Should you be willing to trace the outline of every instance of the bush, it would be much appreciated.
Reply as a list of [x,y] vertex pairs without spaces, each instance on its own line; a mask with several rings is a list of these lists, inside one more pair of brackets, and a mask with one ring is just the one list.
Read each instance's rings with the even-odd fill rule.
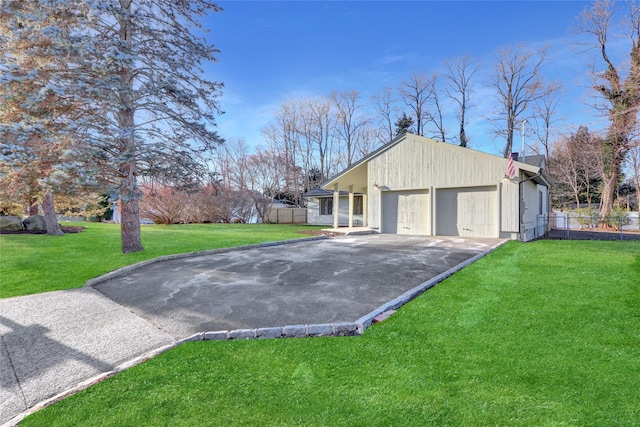
[[616,208],[608,215],[603,219],[603,224],[616,230],[620,231],[624,225],[625,226],[631,224],[631,220],[629,216],[627,211],[623,209],[618,207]]
[[585,209],[579,209],[576,211],[577,215],[578,215],[576,219],[578,223],[582,229],[587,228],[597,228],[600,219],[599,214],[596,210],[590,207]]

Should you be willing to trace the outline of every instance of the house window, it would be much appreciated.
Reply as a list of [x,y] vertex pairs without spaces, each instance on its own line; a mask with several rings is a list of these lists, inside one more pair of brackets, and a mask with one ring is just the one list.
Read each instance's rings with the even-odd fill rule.
[[333,198],[320,198],[319,201],[320,212],[318,213],[321,215],[332,215],[333,213]]
[[544,197],[543,192],[541,191],[539,191],[539,215],[543,215]]
[[363,196],[354,196],[354,200],[353,213],[355,215],[362,215],[363,213]]

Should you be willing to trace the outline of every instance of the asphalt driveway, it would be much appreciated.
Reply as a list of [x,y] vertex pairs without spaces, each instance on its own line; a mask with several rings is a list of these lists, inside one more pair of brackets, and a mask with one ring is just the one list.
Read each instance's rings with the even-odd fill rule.
[[93,285],[95,289],[178,339],[199,332],[331,323],[352,322],[426,281],[479,254],[501,241],[497,239],[478,240],[373,234],[362,236],[351,236],[190,257],[150,264],[118,277]]

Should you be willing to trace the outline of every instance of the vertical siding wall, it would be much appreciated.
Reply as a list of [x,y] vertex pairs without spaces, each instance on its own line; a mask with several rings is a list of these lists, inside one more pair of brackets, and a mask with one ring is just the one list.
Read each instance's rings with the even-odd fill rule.
[[504,179],[507,163],[505,159],[453,145],[424,138],[407,135],[407,137],[369,161],[368,165],[369,226],[375,229],[381,229],[381,193],[385,191],[420,190],[427,190],[433,195],[434,189],[495,186],[500,189],[499,200],[499,231],[501,235],[518,231],[518,184]]

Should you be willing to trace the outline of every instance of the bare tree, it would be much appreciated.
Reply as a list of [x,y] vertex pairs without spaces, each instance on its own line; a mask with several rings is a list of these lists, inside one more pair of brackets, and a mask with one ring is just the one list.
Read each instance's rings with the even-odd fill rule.
[[329,100],[325,98],[312,98],[307,100],[305,107],[306,113],[304,117],[307,136],[313,147],[312,149],[315,153],[317,163],[315,166],[321,171],[321,181],[325,180],[332,174],[332,164],[333,146],[335,138],[335,119],[331,109],[331,104]]
[[569,187],[577,206],[580,206],[581,194],[585,197],[587,203],[591,204],[601,172],[600,156],[602,144],[602,139],[594,135],[585,127],[581,126],[576,133],[569,136],[563,136],[554,143],[549,161],[551,174],[558,188]]
[[559,187],[566,187],[570,189],[573,198],[577,206],[579,206],[580,200],[580,182],[579,175],[580,171],[579,160],[579,155],[575,151],[575,147],[570,143],[570,139],[565,137],[557,140],[553,148],[553,156],[548,160],[552,166],[553,176],[556,183],[556,191],[560,193]]
[[[594,39],[590,46],[598,52],[599,60],[593,67],[593,88],[602,98],[603,104],[598,107],[605,109],[610,123],[603,147],[603,174],[604,184],[602,192],[600,217],[605,217],[613,211],[615,194],[623,163],[632,144],[631,135],[638,121],[638,112],[640,108],[640,5],[634,1],[627,2],[630,11],[622,19],[623,34],[630,40],[629,69],[625,71],[625,66],[613,64],[611,48],[616,45],[608,40],[611,30],[611,22],[615,13],[615,2],[608,0],[596,0],[590,8],[584,10],[581,15],[581,31]],[[596,70],[596,66],[605,66],[605,71]]]
[[423,73],[411,75],[409,79],[402,82],[398,90],[402,100],[411,110],[413,114],[416,134],[424,136],[424,129],[429,117],[427,109],[427,104],[429,100],[433,95],[433,80]]
[[302,202],[301,194],[304,190],[303,167],[306,161],[302,157],[303,152],[300,137],[300,119],[301,114],[300,103],[296,101],[288,101],[280,104],[280,108],[274,113],[274,121],[262,131],[263,135],[266,139],[271,151],[276,152],[283,158],[285,169],[284,173],[285,185],[285,191],[297,205]]
[[[365,127],[361,129],[362,135],[361,139],[362,143],[357,146],[357,150],[356,155],[359,160],[371,153],[379,147],[381,139],[379,135],[380,129],[375,127]],[[384,142],[388,142],[391,140],[387,140]]]
[[456,110],[456,116],[459,126],[459,135],[458,137],[460,146],[467,147],[470,140],[466,132],[465,127],[467,124],[467,113],[472,108],[471,97],[473,90],[472,80],[480,67],[480,64],[475,63],[471,57],[467,56],[464,56],[451,60],[444,61],[448,71],[446,75],[449,84],[447,86],[447,94],[457,107]]
[[431,100],[430,98],[431,111],[427,112],[428,121],[432,123],[435,127],[436,132],[439,136],[440,141],[446,142],[446,131],[444,125],[443,109],[441,104],[437,82],[438,82],[438,75],[433,73],[431,83],[432,85],[431,90]]
[[256,212],[263,222],[268,222],[269,215],[274,197],[284,188],[284,171],[285,167],[282,156],[267,150],[257,149],[254,154],[250,153],[249,148],[242,138],[228,144],[226,151],[230,166],[229,170],[232,186],[243,193],[252,200]]
[[372,95],[370,100],[374,110],[378,117],[379,131],[377,134],[381,143],[386,143],[390,141],[394,138],[394,125],[396,118],[397,109],[394,107],[395,101],[393,98],[393,92],[391,88],[383,87],[381,91]]
[[523,115],[531,103],[537,100],[541,95],[541,81],[540,70],[545,60],[546,48],[542,48],[539,52],[535,52],[521,45],[514,47],[501,48],[497,53],[492,80],[492,85],[496,92],[497,109],[498,119],[504,125],[497,125],[496,133],[505,137],[506,142],[503,154],[506,159],[512,153],[514,132],[517,121],[524,119]]
[[359,150],[359,146],[363,144],[363,139],[368,135],[362,132],[370,121],[368,117],[362,113],[362,106],[359,102],[361,97],[358,91],[349,91],[347,92],[332,92],[330,98],[333,102],[336,109],[336,130],[339,137],[339,143],[344,146],[344,166],[347,168],[353,164],[354,157]]
[[537,139],[546,158],[548,159],[551,151],[551,143],[556,129],[555,125],[558,120],[556,113],[556,109],[560,99],[561,91],[562,87],[560,83],[554,82],[544,87],[542,96],[536,100],[534,107],[534,111]]

